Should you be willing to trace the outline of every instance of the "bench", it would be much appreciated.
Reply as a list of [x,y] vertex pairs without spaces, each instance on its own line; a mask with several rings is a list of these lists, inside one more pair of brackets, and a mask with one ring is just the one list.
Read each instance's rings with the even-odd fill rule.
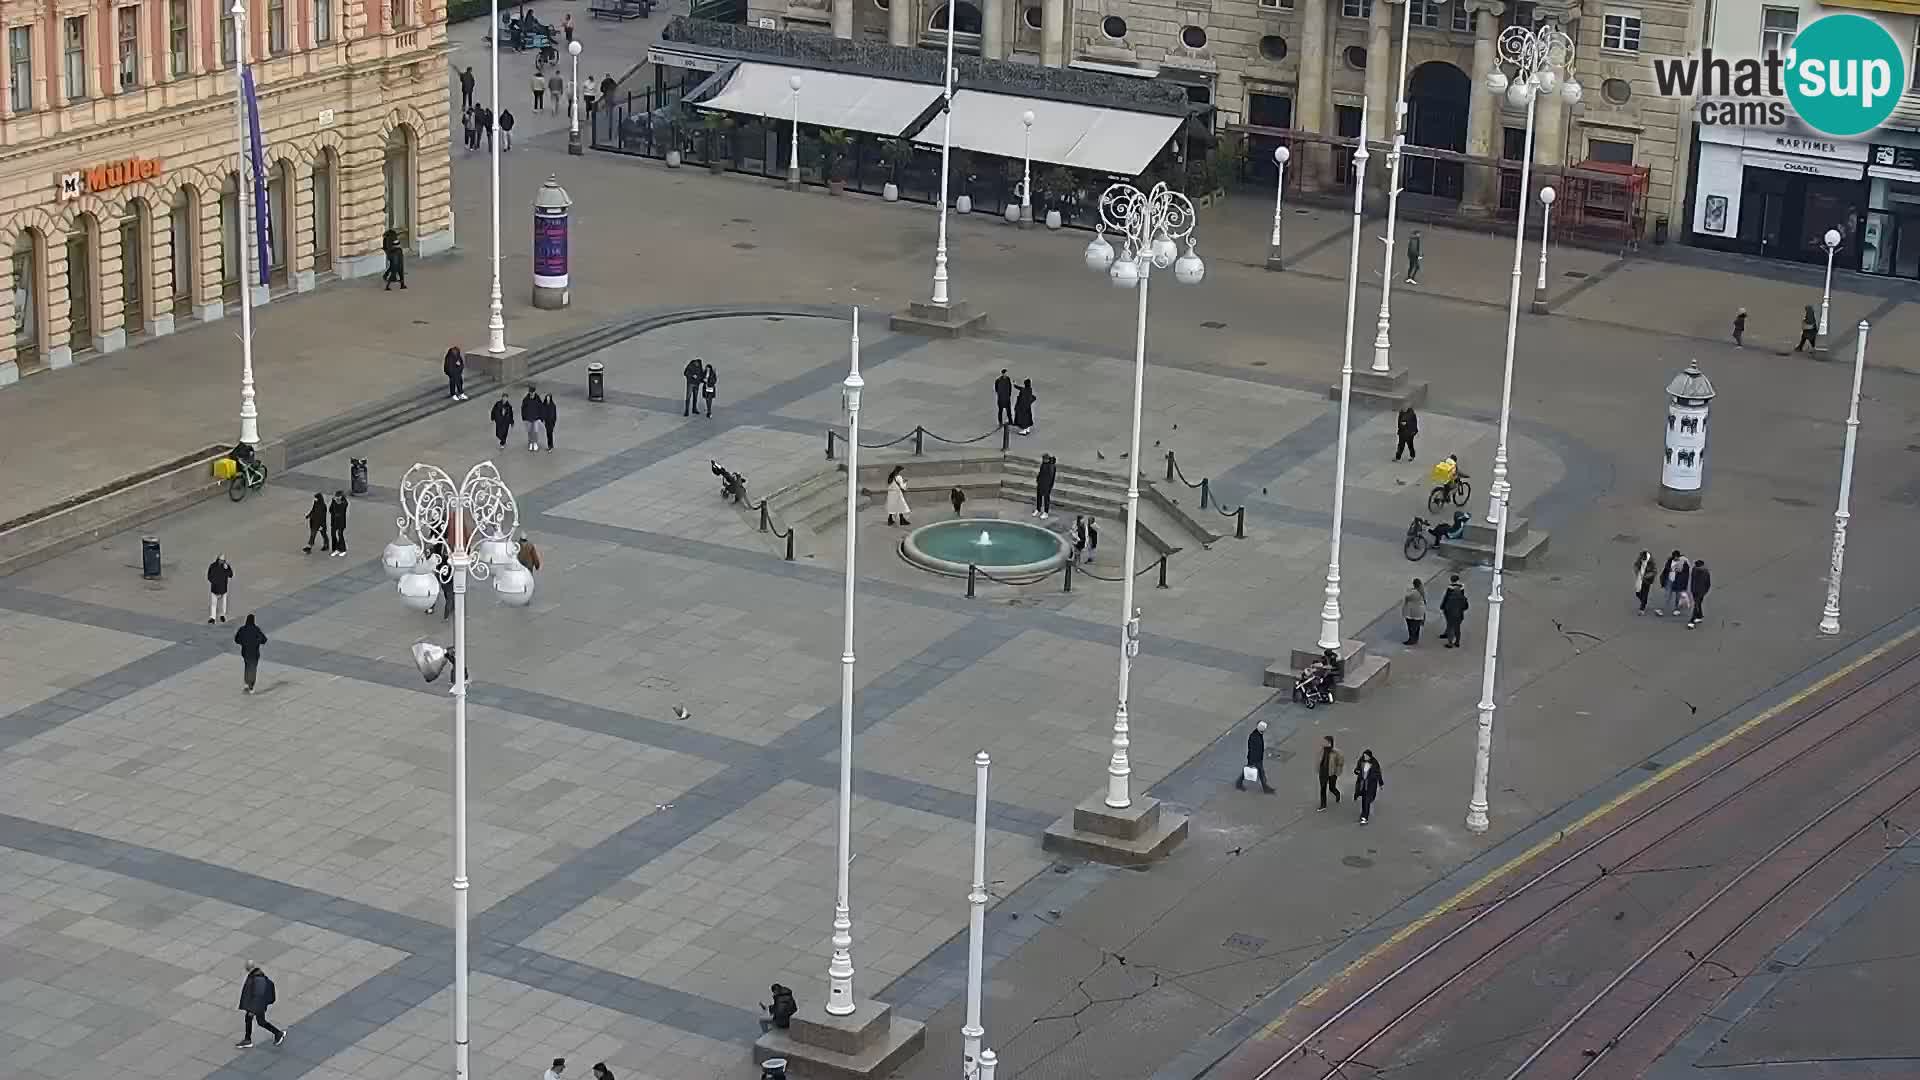
[[590,16],[597,18],[610,18],[624,20],[649,17],[654,6],[654,0],[590,0]]

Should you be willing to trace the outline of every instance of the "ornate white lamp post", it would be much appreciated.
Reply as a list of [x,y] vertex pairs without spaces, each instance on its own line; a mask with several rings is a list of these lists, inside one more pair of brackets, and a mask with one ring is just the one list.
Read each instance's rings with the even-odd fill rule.
[[[1141,617],[1133,602],[1137,548],[1141,423],[1147,336],[1148,286],[1152,270],[1172,267],[1176,282],[1192,285],[1203,280],[1205,269],[1190,238],[1195,223],[1192,202],[1163,183],[1146,194],[1128,184],[1115,184],[1104,191],[1100,203],[1101,227],[1085,252],[1088,268],[1107,273],[1116,287],[1138,289],[1137,323],[1127,505],[1118,696],[1106,806],[1121,810],[1131,806],[1130,785],[1128,695],[1131,658],[1137,653]],[[1103,232],[1113,230],[1123,241],[1118,258]],[[1187,253],[1179,254],[1178,241],[1187,240]]]
[[1366,145],[1365,124],[1369,103],[1363,99],[1362,128],[1354,154],[1353,198],[1348,287],[1341,381],[1333,513],[1330,535],[1330,558],[1325,587],[1318,646],[1324,650],[1340,650],[1342,645],[1340,596],[1341,592],[1340,559],[1344,510],[1344,495],[1351,393],[1354,372],[1353,357],[1357,303],[1358,271],[1366,168],[1370,155]]
[[850,345],[850,371],[843,383],[843,398],[849,417],[846,504],[846,562],[844,575],[840,753],[837,848],[837,898],[832,928],[827,1013],[842,1017],[855,1012],[849,885],[855,666],[854,636],[858,487],[859,414],[864,381],[860,373],[859,311],[855,307]]
[[583,154],[580,132],[580,111],[581,107],[578,68],[582,45],[577,39],[569,43],[567,48],[571,58],[570,119],[568,153],[576,157]]
[[1535,291],[1530,307],[1533,314],[1547,314],[1547,261],[1550,236],[1550,223],[1551,209],[1557,194],[1551,185],[1542,187],[1539,196],[1542,207],[1542,231]]
[[1265,264],[1267,269],[1276,271],[1284,269],[1282,257],[1284,182],[1284,172],[1291,155],[1288,147],[1281,145],[1274,150],[1273,157],[1277,170],[1275,207],[1268,255]]
[[[450,650],[424,641],[413,647],[414,660],[430,683],[451,661],[453,668],[454,728],[453,751],[453,867],[455,962],[454,1041],[456,1080],[469,1077],[468,996],[467,760],[466,713],[468,660],[465,601],[469,576],[492,578],[503,601],[520,607],[532,600],[532,576],[514,559],[516,549],[510,542],[519,522],[514,496],[491,461],[475,465],[459,484],[438,467],[417,463],[405,475],[400,486],[402,539],[389,547],[388,567],[392,571],[394,548],[404,548],[408,535],[422,547],[444,545],[448,556],[440,566],[427,569],[410,568],[398,581],[403,602],[417,610],[428,610],[440,597],[439,581],[451,581],[455,642]],[[474,557],[481,548],[503,560],[492,562]]]
[[252,205],[249,193],[253,181],[252,162],[249,146],[244,73],[248,55],[245,0],[235,0],[230,10],[235,22],[235,96],[237,143],[236,201],[238,212],[238,244],[241,260],[240,280],[242,368],[239,442],[255,448],[260,443],[253,365],[252,318],[254,237],[251,221]]
[[1030,224],[1032,220],[1031,187],[1031,133],[1036,115],[1029,109],[1022,114],[1022,122],[1024,127],[1023,146],[1023,171],[1020,189],[1020,205],[1019,218],[1021,225]]
[[988,898],[985,873],[986,846],[987,788],[991,757],[984,749],[975,755],[976,783],[972,884],[968,895],[969,911],[969,940],[966,1021],[963,1027],[963,1077],[972,1078],[978,1076],[984,1034],[981,1013],[983,959],[984,916]]
[[801,176],[800,153],[798,139],[798,106],[802,80],[800,75],[794,73],[789,80],[791,95],[791,121],[790,158],[787,181],[790,190],[799,190],[801,186]]
[[[500,357],[506,353],[506,344],[501,275],[501,190],[500,171],[501,133],[496,131],[490,139],[491,279],[487,353]],[[490,106],[497,120],[499,113],[499,0],[492,0],[490,19],[494,30],[490,35]]]
[[1835,254],[1842,241],[1842,237],[1837,229],[1828,229],[1822,237],[1822,245],[1826,253],[1826,266],[1822,300],[1819,318],[1816,352],[1821,353],[1827,352],[1832,274]]
[[1849,505],[1859,417],[1858,412],[1869,324],[1863,319],[1857,326],[1856,350],[1837,507],[1834,517],[1834,531],[1827,596],[1819,628],[1824,635],[1837,635],[1840,631],[1840,600],[1846,533],[1850,517]]
[[947,228],[953,84],[955,80],[954,55],[955,15],[957,4],[950,2],[947,6],[947,19],[944,86],[942,104],[944,116],[941,155],[941,180],[937,243],[931,304],[944,308],[950,303],[947,246]]
[[[1507,533],[1508,473],[1508,435],[1524,239],[1538,94],[1560,92],[1570,106],[1579,102],[1582,89],[1569,73],[1562,83],[1560,72],[1571,72],[1575,52],[1570,37],[1548,25],[1536,29],[1520,26],[1509,27],[1499,36],[1496,66],[1486,74],[1488,91],[1505,95],[1511,104],[1526,107],[1526,133],[1511,277],[1500,420],[1488,519],[1494,525],[1495,545],[1488,610],[1474,777],[1466,823],[1468,830],[1481,834],[1489,828],[1488,787]],[[1515,76],[1509,80],[1505,65],[1515,68]]]
[[[1381,301],[1377,318],[1371,371],[1386,376],[1391,370],[1390,299],[1394,275],[1393,262],[1398,203],[1401,195],[1400,178],[1408,112],[1406,97],[1408,56],[1410,51],[1411,0],[1401,2],[1402,20],[1395,117],[1395,133],[1388,159],[1390,168],[1389,191],[1389,209],[1384,240]],[[1362,142],[1366,134],[1362,128]]]

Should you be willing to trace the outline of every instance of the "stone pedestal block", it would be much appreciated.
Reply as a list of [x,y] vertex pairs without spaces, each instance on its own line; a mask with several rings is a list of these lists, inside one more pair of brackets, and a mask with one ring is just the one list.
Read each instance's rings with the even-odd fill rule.
[[983,312],[977,312],[967,302],[957,301],[944,306],[918,302],[912,303],[907,312],[893,314],[888,325],[892,331],[934,337],[956,338],[985,329],[988,316]]
[[1114,865],[1141,865],[1162,857],[1187,836],[1189,825],[1187,816],[1163,812],[1161,801],[1148,796],[1136,796],[1128,808],[1118,809],[1106,805],[1104,790],[1078,804],[1072,812],[1045,830],[1042,850]]
[[463,349],[469,374],[483,375],[495,379],[502,388],[526,380],[528,369],[523,348],[508,345],[503,354],[497,356],[488,352],[485,343]]
[[888,1076],[925,1044],[924,1024],[892,1016],[890,1005],[870,1000],[856,1002],[855,1012],[842,1018],[825,1013],[824,1001],[803,1005],[791,1020],[789,1030],[771,1029],[754,1044],[754,1062],[758,1063],[771,1058],[785,1058],[789,1076],[799,1080],[863,1080]]
[[[1428,392],[1428,383],[1411,381],[1407,371],[1401,368],[1386,375],[1357,369],[1353,375],[1352,400],[1355,407],[1397,410],[1408,406],[1419,407],[1426,403]],[[1341,389],[1336,382],[1329,389],[1329,400],[1339,401]]]

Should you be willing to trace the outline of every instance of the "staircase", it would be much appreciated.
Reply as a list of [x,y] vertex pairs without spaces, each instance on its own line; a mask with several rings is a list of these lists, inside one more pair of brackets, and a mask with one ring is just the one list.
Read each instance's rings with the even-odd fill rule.
[[[1459,539],[1442,541],[1438,549],[1441,554],[1457,562],[1475,565],[1492,565],[1497,534],[1495,529],[1481,518],[1467,525]],[[1548,545],[1550,533],[1532,530],[1528,518],[1508,513],[1506,523],[1507,529],[1504,569],[1521,570],[1527,569],[1528,561],[1543,555]]]
[[[1359,700],[1376,687],[1386,684],[1390,677],[1390,662],[1387,658],[1370,654],[1367,644],[1356,640],[1342,641],[1339,654],[1344,664],[1345,675],[1334,691],[1336,701],[1352,702]],[[1321,652],[1317,647],[1309,650],[1293,649],[1284,668],[1277,662],[1267,668],[1263,678],[1266,687],[1291,690],[1300,673],[1321,658]]]
[[[1056,462],[1055,484],[1051,500],[1055,514],[1088,513],[1112,525],[1126,523],[1127,483],[1124,475]],[[1220,538],[1171,500],[1143,475],[1138,510],[1139,538],[1158,554],[1169,554],[1195,542],[1205,547]],[[1040,464],[1039,458],[1010,453],[1005,456],[1002,498],[1032,508],[1036,494],[1035,481]]]

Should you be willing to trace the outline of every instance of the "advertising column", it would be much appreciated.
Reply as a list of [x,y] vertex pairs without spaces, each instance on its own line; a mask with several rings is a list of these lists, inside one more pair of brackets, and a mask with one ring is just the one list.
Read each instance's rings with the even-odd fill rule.
[[1668,386],[1669,406],[1666,418],[1665,443],[1658,504],[1673,510],[1698,510],[1702,504],[1710,401],[1716,395],[1709,380],[1694,361],[1683,373],[1674,377]]
[[540,190],[533,205],[533,304],[538,309],[559,309],[567,307],[570,301],[569,247],[569,209],[572,201],[551,174]]

